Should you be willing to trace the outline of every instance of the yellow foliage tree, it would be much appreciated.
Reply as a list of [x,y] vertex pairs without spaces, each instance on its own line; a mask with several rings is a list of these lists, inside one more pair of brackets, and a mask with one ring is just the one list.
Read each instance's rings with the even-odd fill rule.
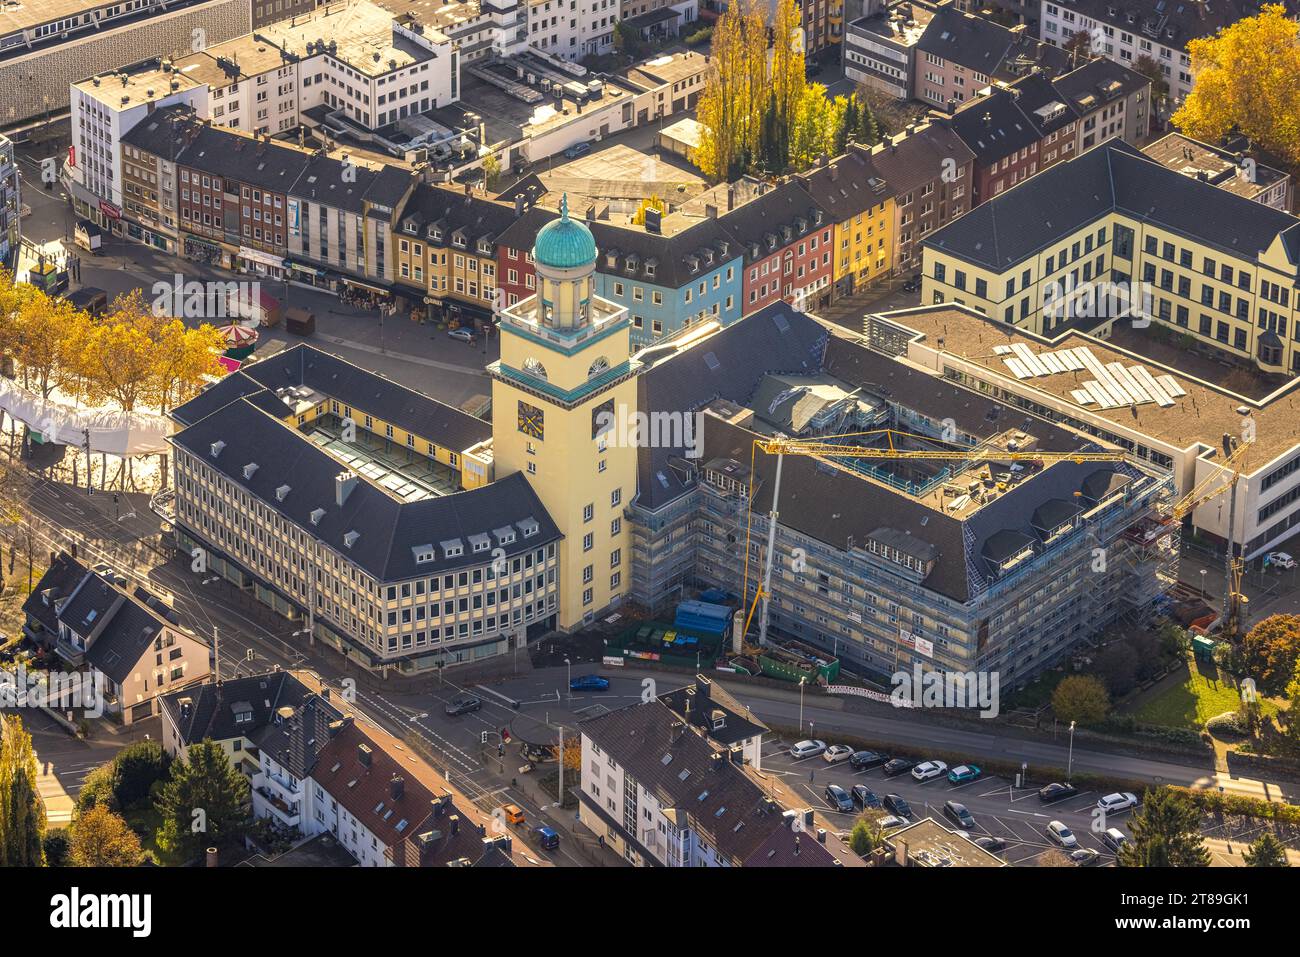
[[88,397],[92,402],[111,401],[124,411],[130,412],[155,397],[150,388],[156,384],[153,341],[145,330],[129,321],[118,321],[118,316],[110,316],[107,320],[91,327],[79,356],[79,364]]
[[641,200],[635,213],[632,218],[632,224],[637,225],[644,225],[646,212],[649,209],[654,209],[666,215],[667,211],[667,205],[663,199],[656,195],[652,195]]
[[213,326],[206,323],[190,330],[178,319],[172,319],[163,325],[154,344],[151,393],[157,397],[163,411],[192,397],[208,376],[215,376],[221,373],[218,357],[225,346],[224,336]]
[[1188,46],[1195,78],[1192,91],[1172,119],[1175,125],[1189,136],[1214,143],[1234,128],[1251,139],[1252,143],[1300,168],[1300,38],[1297,21],[1288,17],[1282,4],[1265,5],[1257,16],[1245,18],[1219,31],[1215,36],[1191,41]]
[[76,366],[76,358],[91,322],[88,315],[75,309],[65,300],[39,294],[25,300],[10,321],[13,329],[11,352],[22,373],[24,384],[35,389],[47,400],[58,387],[72,379]]
[[694,153],[695,162],[712,181],[728,180],[743,170],[757,148],[762,109],[768,95],[766,69],[767,34],[764,5],[761,11],[756,0],[736,0],[728,8],[714,26],[710,66],[697,108],[697,118],[702,127],[700,144]]

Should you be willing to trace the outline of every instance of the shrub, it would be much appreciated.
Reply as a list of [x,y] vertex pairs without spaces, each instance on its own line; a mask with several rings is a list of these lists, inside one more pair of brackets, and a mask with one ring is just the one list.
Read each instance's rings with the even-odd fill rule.
[[711,26],[706,26],[697,31],[686,36],[683,41],[687,47],[694,47],[709,43],[712,37],[713,29]]

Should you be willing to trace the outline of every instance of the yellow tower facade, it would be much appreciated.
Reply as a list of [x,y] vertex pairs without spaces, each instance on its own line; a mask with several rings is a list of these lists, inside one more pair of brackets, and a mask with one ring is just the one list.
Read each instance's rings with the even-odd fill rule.
[[620,423],[632,423],[637,407],[636,375],[640,366],[631,358],[630,325],[626,309],[595,295],[593,279],[597,253],[594,238],[584,223],[570,219],[564,198],[560,218],[540,229],[533,249],[538,293],[501,312],[501,358],[487,368],[493,380],[493,452],[497,478],[522,470],[564,536],[559,548],[560,605],[556,627],[571,631],[619,603],[630,590],[631,538],[624,511],[636,493],[637,457],[636,430]]

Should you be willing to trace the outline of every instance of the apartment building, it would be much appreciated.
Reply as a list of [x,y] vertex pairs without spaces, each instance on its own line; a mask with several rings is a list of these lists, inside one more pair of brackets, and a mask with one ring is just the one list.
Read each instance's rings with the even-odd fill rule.
[[1070,57],[1063,51],[1035,39],[1022,25],[1008,28],[986,17],[962,10],[951,0],[930,3],[925,0],[905,0],[893,3],[868,0],[863,15],[849,24],[842,58],[847,77],[869,87],[902,98],[917,99],[938,108],[954,108],[997,79],[1008,82],[1035,69],[1054,77],[1070,68]]
[[1158,66],[1169,87],[1168,99],[1171,104],[1179,104],[1190,92],[1194,81],[1186,45],[1192,40],[1212,36],[1221,29],[1258,12],[1258,5],[1244,0],[1202,0],[1143,2],[1126,0],[1041,0],[1040,36],[1047,43],[1063,47],[1078,32],[1092,34],[1092,51],[1131,68],[1143,56],[1150,57]]
[[288,618],[305,621],[315,636],[367,668],[417,671],[504,654],[552,625],[559,602],[558,529],[522,474],[494,480],[490,424],[301,344],[269,361],[250,364],[171,413],[178,427],[173,437],[178,548]]
[[831,296],[838,298],[868,287],[880,279],[893,274],[895,239],[893,232],[896,211],[894,194],[890,183],[872,163],[870,152],[854,148],[843,156],[828,160],[799,177],[802,186],[834,223]]
[[178,616],[158,597],[139,587],[132,589],[125,578],[103,568],[91,570],[66,553],[54,555],[47,570],[23,605],[25,620],[22,630],[32,641],[71,668],[95,675],[104,691],[104,713],[126,726],[157,714],[159,696],[201,682],[209,673],[211,647],[180,624]]
[[950,115],[932,115],[931,123],[952,130],[975,153],[972,204],[977,205],[1053,165],[1068,160],[1108,139],[1120,138],[1133,143],[1146,133],[1150,86],[1146,77],[1098,59],[1056,80],[1034,72],[1009,85],[987,87]]
[[817,839],[818,829],[835,830],[811,809],[788,809],[771,796],[769,787],[746,765],[740,748],[719,748],[704,729],[683,721],[661,698],[644,704],[627,706],[580,722],[582,766],[578,819],[607,846],[634,866],[695,867],[817,867],[864,866],[863,861],[838,839]]
[[614,50],[614,28],[622,17],[619,0],[528,0],[528,37],[529,45],[543,52],[567,61],[576,61],[589,56],[599,56]]
[[[1300,274],[1299,219],[1162,166],[1127,144],[1111,141],[1066,163],[1058,164],[982,205],[924,242],[923,303],[956,302],[1021,329],[1048,335],[1065,326],[1089,328],[1110,317],[1092,318],[1083,298],[1100,282],[1145,283],[1148,317],[1187,338],[1189,342],[1247,368],[1282,374],[1300,373],[1300,350],[1294,294]],[[1054,210],[1050,221],[1041,215],[1046,203]]]
[[1263,164],[1243,151],[1232,151],[1195,140],[1180,133],[1173,132],[1141,148],[1145,155],[1173,170],[1284,212],[1291,212],[1293,191],[1290,173]]
[[376,725],[359,726],[351,709],[309,673],[276,671],[197,686],[162,697],[162,745],[171,757],[185,761],[189,746],[209,739],[221,746],[234,766],[249,778],[254,818],[270,820],[285,835],[296,839],[328,834],[336,838],[356,866],[512,866],[525,863],[509,835],[490,831],[491,819],[455,790],[433,768]]
[[[894,238],[893,269],[895,275],[918,270],[921,262],[921,241],[943,225],[963,215],[972,205],[974,154],[954,131],[931,122],[917,124],[869,149],[871,164],[884,178],[894,197],[892,234]],[[850,151],[860,151],[866,148],[854,146]]]
[[727,212],[719,220],[727,232],[744,252],[740,289],[744,313],[754,312],[773,302],[784,300],[794,303],[798,309],[812,309],[829,302],[834,268],[832,261],[835,251],[834,224],[797,178],[789,178]]
[[[703,411],[703,454],[692,463],[677,449],[642,450],[643,488],[633,509],[636,601],[662,608],[686,588],[747,582],[751,595],[763,567],[768,515],[779,508],[774,556],[799,556],[774,566],[768,633],[794,638],[835,655],[854,670],[883,675],[915,667],[998,671],[1006,682],[1019,682],[1069,655],[1078,642],[1116,618],[1155,600],[1170,555],[1129,530],[1146,522],[1173,488],[1169,474],[1143,461],[1058,462],[1013,472],[998,462],[998,448],[1095,449],[1089,436],[1009,410],[1007,405],[896,360],[893,352],[777,305],[654,362],[642,376],[645,403]],[[956,468],[847,460],[839,466],[786,455],[780,505],[772,503],[776,462],[770,455],[751,456],[755,437],[776,432],[803,437],[873,431],[880,427],[991,450]],[[1101,573],[1084,560],[1094,547],[1114,548],[1117,560]]]

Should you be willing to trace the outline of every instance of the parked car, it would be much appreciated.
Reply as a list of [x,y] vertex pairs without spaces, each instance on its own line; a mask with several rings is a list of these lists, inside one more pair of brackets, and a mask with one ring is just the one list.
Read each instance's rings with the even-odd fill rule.
[[905,292],[912,292],[919,291],[921,287],[922,278],[920,273],[916,273],[902,284],[902,290]]
[[1101,856],[1097,850],[1089,848],[1080,848],[1069,853],[1070,860],[1077,866],[1092,866],[1098,864]]
[[590,142],[581,142],[573,145],[566,149],[563,154],[566,159],[572,160],[578,158],[591,152],[592,147]]
[[896,794],[887,794],[883,801],[883,807],[894,815],[899,817],[909,822],[913,813],[908,803],[900,796]]
[[892,815],[887,815],[878,820],[879,827],[884,830],[905,826],[910,823],[907,819]]
[[866,770],[883,765],[889,760],[887,756],[873,751],[864,750],[854,752],[849,759],[851,766],[857,770]]
[[990,853],[994,853],[999,852],[1005,849],[1007,845],[1004,839],[992,836],[983,836],[974,839],[974,843]]
[[1076,848],[1078,844],[1077,839],[1069,828],[1061,821],[1051,821],[1045,830],[1049,839],[1063,848]]
[[1296,567],[1296,561],[1287,552],[1276,551],[1268,554],[1266,557],[1268,565],[1284,569],[1292,569]]
[[826,749],[822,756],[827,763],[838,763],[847,760],[852,756],[853,748],[843,745],[833,745]]
[[609,679],[595,674],[590,674],[577,677],[570,681],[570,691],[603,691],[608,690],[610,683]]
[[1079,790],[1071,785],[1060,783],[1051,783],[1040,789],[1038,795],[1040,802],[1047,804],[1055,803],[1076,796]]
[[908,771],[914,766],[915,762],[904,758],[894,758],[887,762],[883,766],[883,772],[886,777],[891,777],[900,775]]
[[866,786],[861,784],[856,784],[851,790],[851,795],[856,806],[863,810],[870,808],[877,808],[881,807],[881,800],[871,789]]
[[448,337],[454,339],[465,342],[469,344],[473,344],[475,340],[474,332],[470,329],[461,327],[448,331]]
[[833,809],[841,812],[850,813],[854,810],[854,803],[850,793],[838,785],[832,784],[826,787],[825,794]]
[[797,743],[790,748],[790,754],[793,759],[802,759],[815,756],[821,754],[825,751],[827,746],[824,742],[817,740],[804,740]]
[[475,697],[466,695],[455,698],[446,705],[445,712],[448,716],[457,716],[473,712],[480,710],[482,704],[481,700]]
[[545,850],[554,850],[558,848],[560,843],[560,839],[559,834],[549,826],[541,825],[535,826],[532,830],[532,835],[541,848]]
[[911,772],[914,779],[918,781],[925,781],[942,776],[947,770],[947,765],[941,761],[926,761],[914,767]]
[[982,773],[979,767],[971,765],[960,765],[951,769],[948,774],[948,780],[951,784],[958,785],[967,783],[978,779]]
[[974,818],[966,807],[959,802],[947,801],[944,806],[944,815],[962,828],[969,829],[975,826]]
[[1117,828],[1108,828],[1101,836],[1102,843],[1111,850],[1118,853],[1121,847],[1128,842],[1128,838],[1122,831]]
[[1135,807],[1138,803],[1138,798],[1131,792],[1117,792],[1105,796],[1098,801],[1096,807],[1100,810],[1107,813],[1114,813]]

